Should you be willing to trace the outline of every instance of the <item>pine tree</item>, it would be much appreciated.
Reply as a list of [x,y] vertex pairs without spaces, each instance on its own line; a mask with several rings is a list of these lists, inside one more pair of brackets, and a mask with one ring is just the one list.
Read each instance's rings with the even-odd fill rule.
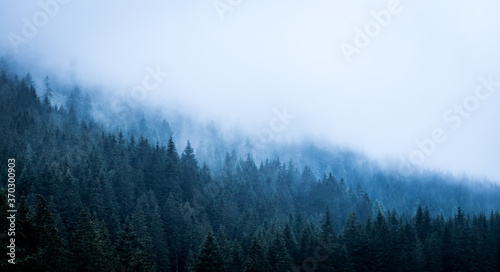
[[454,220],[453,232],[452,239],[453,237],[453,242],[452,246],[454,250],[454,256],[452,266],[454,271],[471,271],[475,270],[474,255],[474,250],[473,246],[475,244],[471,238],[470,232],[470,228],[468,220],[466,220],[465,216],[460,207],[458,207]]
[[214,235],[210,231],[203,244],[200,251],[198,255],[198,261],[195,271],[198,272],[221,272],[225,271],[224,262],[224,258]]
[[335,234],[334,227],[330,211],[328,206],[325,213],[324,220],[321,227],[321,235],[320,240],[321,238],[324,243],[334,242],[335,238]]
[[120,268],[119,267],[119,262],[116,253],[115,247],[112,242],[104,221],[101,221],[99,225],[98,235],[99,235],[100,246],[102,250],[106,262],[104,265],[104,269],[107,271],[115,271]]
[[428,236],[430,231],[430,217],[428,208],[426,207],[425,211],[424,212],[422,208],[419,204],[416,215],[415,222],[415,226],[417,233],[418,236],[421,242],[424,243]]
[[143,210],[148,210],[146,200],[146,196],[144,195],[138,199],[135,211],[132,217],[132,222],[133,228],[140,246],[141,253],[144,257],[144,261],[147,261],[149,266],[152,271],[156,270],[156,259],[157,257],[155,253],[153,241],[151,237],[151,232],[149,227],[147,223],[146,216]]
[[[158,205],[154,202],[152,209],[151,232],[151,236],[153,244],[154,251],[156,255],[156,262],[158,267],[158,271],[166,271],[170,269],[169,252],[167,243],[167,239],[164,226],[163,221],[159,213],[159,209]],[[150,195],[150,199],[154,199],[154,195]]]
[[420,256],[418,250],[421,245],[413,226],[409,221],[405,223],[400,225],[400,228],[398,240],[398,247],[396,251],[395,250],[395,255],[399,256],[397,262],[403,269],[403,271],[419,271],[419,260]]
[[319,263],[320,270],[329,271],[333,271],[335,268],[335,263],[339,256],[333,256],[339,254],[339,252],[334,252],[333,247],[337,248],[340,246],[336,242],[336,236],[334,230],[333,222],[331,218],[329,207],[327,206],[320,232],[320,239],[322,247],[320,254],[319,251],[317,257],[319,257],[320,265]]
[[270,272],[272,268],[269,263],[265,251],[259,238],[254,237],[250,248],[247,255],[245,263],[245,272]]
[[390,256],[389,249],[387,243],[389,240],[389,238],[386,220],[382,214],[381,210],[379,210],[375,219],[372,230],[371,237],[372,246],[374,250],[374,259],[373,271],[393,271],[394,269]]
[[37,195],[38,201],[36,212],[34,220],[35,224],[35,230],[37,234],[37,245],[42,246],[36,255],[38,255],[36,259],[43,260],[40,269],[47,271],[63,271],[66,264],[67,253],[64,242],[59,235],[56,223],[49,209],[46,201],[41,195]]
[[187,141],[187,144],[182,154],[181,159],[181,163],[182,163],[191,167],[196,168],[198,167],[198,163],[195,157],[193,147],[192,149],[191,145],[189,141]]
[[82,209],[82,204],[80,199],[79,188],[76,180],[71,173],[69,167],[65,172],[64,176],[62,177],[56,172],[57,183],[56,198],[56,203],[60,203],[58,206],[60,215],[64,225],[66,228],[66,235],[62,235],[71,243],[73,237],[72,234],[76,231],[78,220],[78,216]]
[[371,263],[373,259],[368,243],[368,238],[362,226],[358,221],[354,213],[351,213],[348,218],[344,228],[342,240],[346,247],[347,251],[349,257],[354,271],[370,271],[371,267]]
[[289,222],[288,221],[285,225],[283,232],[286,248],[287,248],[290,255],[291,259],[295,261],[298,257],[298,248],[296,240]]
[[[158,195],[160,197],[168,196],[168,194],[173,194],[174,198],[179,199],[181,198],[180,175],[180,161],[179,156],[177,152],[175,144],[171,136],[167,147],[167,154],[165,160],[165,177],[163,181],[164,183],[159,188],[163,188],[161,192],[166,192]],[[162,201],[161,197],[158,201]],[[167,199],[163,199],[164,202]]]
[[193,252],[190,250],[188,254],[187,261],[186,259],[186,264],[185,268],[186,272],[195,272],[196,270],[196,264],[197,262],[195,257],[194,256]]
[[272,240],[268,250],[268,258],[273,272],[283,272],[288,271],[292,269],[292,260],[289,255],[284,239],[283,232],[279,229],[276,231],[274,239]]
[[300,236],[302,233],[304,226],[304,219],[302,213],[302,212],[298,206],[295,210],[293,229],[295,237],[299,240]]
[[189,141],[188,140],[186,147],[183,152],[181,158],[181,170],[180,174],[181,178],[181,187],[183,194],[184,200],[188,201],[193,202],[194,194],[194,190],[199,184],[199,174],[198,163],[195,157],[194,152]]
[[45,89],[45,93],[43,97],[44,104],[49,105],[50,105],[52,97],[53,97],[53,91],[50,87],[49,81],[49,77],[47,75],[44,80]]
[[230,272],[234,272],[243,271],[244,267],[243,258],[243,250],[239,242],[235,241],[234,241],[232,245],[232,253],[231,251],[230,261],[228,262],[228,266],[227,271]]
[[453,251],[452,245],[453,247],[452,241],[451,226],[452,228],[451,222],[447,222],[445,225],[442,240],[441,252],[442,256],[443,270],[447,272],[452,271]]
[[424,270],[427,271],[443,271],[442,258],[442,253],[440,245],[441,241],[437,234],[437,232],[433,232],[428,238],[425,243],[424,248],[425,257]]
[[88,210],[85,206],[80,213],[77,228],[74,234],[74,237],[72,245],[72,253],[71,262],[73,267],[73,271],[106,271],[106,262],[105,255],[102,248],[99,233],[96,227],[95,223],[92,219]]
[[81,117],[82,101],[82,97],[80,89],[77,85],[74,88],[69,95],[66,102],[66,106],[68,110],[68,118],[69,124],[76,124]]
[[89,205],[89,210],[93,212],[96,212],[100,217],[104,217],[106,212],[105,210],[103,192],[103,181],[105,181],[105,177],[104,173],[101,168],[100,174],[99,172],[99,177],[91,179],[89,187],[89,200],[90,198]]
[[149,260],[147,255],[145,252],[142,244],[139,240],[136,234],[133,226],[130,219],[126,218],[124,225],[122,229],[119,234],[119,238],[117,248],[117,252],[119,256],[120,263],[122,271],[145,271],[143,272],[155,271],[155,267],[151,264],[151,260]]
[[300,265],[309,257],[314,255],[314,251],[317,245],[319,245],[318,241],[317,241],[310,224],[311,223],[307,222],[304,227],[302,232],[300,241],[299,246],[300,250],[299,251],[299,257],[297,261],[296,262]]
[[231,249],[227,239],[227,236],[224,225],[221,225],[217,233],[216,237],[221,253],[224,256],[225,264],[226,271],[230,264],[231,260]]

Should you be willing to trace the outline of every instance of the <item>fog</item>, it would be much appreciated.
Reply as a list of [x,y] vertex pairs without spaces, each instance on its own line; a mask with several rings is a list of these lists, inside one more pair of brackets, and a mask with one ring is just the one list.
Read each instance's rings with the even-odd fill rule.
[[499,2],[490,0],[458,3],[427,1],[372,1],[368,4],[358,1],[275,1],[217,0],[124,2],[120,1],[67,1],[43,0],[38,2],[0,1],[0,55],[14,60],[27,71],[51,74],[59,81],[73,82],[101,90],[107,95],[121,99],[126,96],[140,101],[142,106],[174,108],[201,121],[213,121],[228,132],[235,127],[254,138],[262,137],[263,131],[272,131],[274,139],[307,140],[344,146],[361,151],[378,160],[401,160],[422,167],[500,180],[500,128],[497,123],[500,113],[500,73]]

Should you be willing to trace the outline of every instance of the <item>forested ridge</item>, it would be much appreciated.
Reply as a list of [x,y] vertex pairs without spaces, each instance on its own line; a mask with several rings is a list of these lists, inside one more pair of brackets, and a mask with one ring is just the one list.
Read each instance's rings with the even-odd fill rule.
[[[107,131],[91,116],[89,96],[83,96],[78,88],[69,93],[66,105],[57,107],[51,103],[51,92],[47,80],[43,95],[38,95],[30,75],[20,78],[3,71],[0,77],[0,173],[7,174],[7,158],[16,158],[16,199],[18,207],[16,226],[16,265],[1,261],[0,270],[5,271],[301,271],[500,271],[500,215],[497,211],[481,209],[492,206],[490,197],[499,192],[470,192],[462,185],[443,185],[443,194],[430,195],[440,200],[424,199],[410,207],[386,210],[380,195],[370,195],[357,180],[330,174],[318,177],[308,166],[298,169],[292,161],[283,162],[275,158],[256,163],[251,155],[241,158],[229,152],[222,158],[223,164],[216,170],[199,161],[189,141],[180,148],[171,136],[166,143],[151,142],[149,137],[120,132]],[[6,182],[2,182],[0,215],[3,219],[2,245],[7,245]],[[387,194],[396,194],[390,177],[379,177],[387,182],[370,185]],[[437,211],[454,209],[452,216]],[[467,201],[467,208],[461,209],[460,200]],[[460,192],[456,198],[451,198],[452,192]],[[5,257],[8,248],[3,247]]]

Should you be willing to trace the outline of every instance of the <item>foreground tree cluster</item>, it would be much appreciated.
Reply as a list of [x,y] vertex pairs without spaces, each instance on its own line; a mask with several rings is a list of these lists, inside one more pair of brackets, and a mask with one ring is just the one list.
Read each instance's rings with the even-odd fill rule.
[[[5,162],[12,157],[16,157],[17,232],[16,270],[22,271],[357,271],[500,271],[500,218],[499,213],[467,215],[458,207],[453,217],[447,218],[442,214],[431,214],[428,209],[415,205],[415,213],[386,211],[382,202],[372,200],[359,184],[339,179],[330,174],[318,179],[309,168],[297,169],[292,162],[283,163],[275,159],[256,164],[250,155],[243,159],[227,153],[220,169],[211,169],[205,164],[199,163],[189,141],[180,155],[172,138],[165,144],[151,144],[147,138],[108,133],[90,118],[90,100],[76,88],[70,94],[65,106],[52,106],[51,90],[47,79],[44,95],[38,97],[30,75],[23,78],[9,77],[4,71],[0,76],[0,136],[0,159]],[[5,221],[6,195],[4,186],[0,196],[0,212]],[[6,163],[1,163],[0,173],[7,173]],[[2,261],[0,269],[6,269],[7,263]],[[8,238],[2,237],[2,244],[6,244]]]

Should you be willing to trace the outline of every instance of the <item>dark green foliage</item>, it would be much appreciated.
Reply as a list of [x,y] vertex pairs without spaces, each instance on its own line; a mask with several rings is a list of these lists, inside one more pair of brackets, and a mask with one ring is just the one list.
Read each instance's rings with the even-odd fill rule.
[[34,228],[36,235],[37,244],[42,246],[37,253],[33,254],[35,259],[41,260],[40,269],[48,271],[62,271],[61,267],[65,267],[67,259],[67,251],[64,243],[59,234],[54,218],[49,210],[47,203],[42,195],[37,195],[38,202],[34,219]]
[[221,272],[225,271],[224,257],[214,235],[210,232],[207,236],[204,242],[198,255],[198,260],[195,269],[196,272]]
[[259,238],[254,237],[252,244],[247,254],[245,265],[245,272],[267,272],[271,271],[272,267],[269,263],[266,253]]
[[122,229],[119,234],[119,238],[117,244],[117,254],[119,255],[119,259],[121,270],[126,271],[156,271],[155,266],[152,259],[151,260],[145,250],[143,242],[137,236],[133,226],[129,219],[127,218]]
[[71,247],[72,248],[71,265],[74,271],[106,271],[106,264],[107,260],[102,244],[100,230],[96,227],[96,223],[92,218],[87,208],[84,206],[80,214],[76,231],[74,232],[74,236]]
[[452,263],[452,267],[454,271],[472,271],[476,270],[476,259],[474,247],[476,243],[472,240],[472,236],[470,228],[470,224],[469,220],[462,211],[460,207],[459,207],[455,216],[453,228],[453,237],[452,248],[454,249]]
[[334,228],[329,207],[327,207],[326,210],[325,215],[321,228],[321,232],[320,239],[324,240],[322,241],[327,241],[331,240],[335,238],[335,235]]
[[298,247],[295,236],[294,235],[291,227],[289,223],[286,223],[283,232],[284,242],[285,240],[285,245],[292,260],[294,260],[298,258]]
[[[36,207],[31,214],[24,201],[17,204],[19,205],[16,222],[16,235],[14,236],[16,243],[16,266],[22,271],[66,271],[68,252],[65,244],[59,233],[54,217],[50,211],[46,201],[41,195],[37,195],[37,202]],[[4,271],[8,271],[6,267]]]
[[289,255],[289,254],[282,231],[278,228],[268,250],[268,259],[271,266],[273,272],[283,272],[291,270],[292,266],[292,260]]
[[170,269],[169,254],[167,239],[166,235],[163,221],[159,213],[159,209],[158,205],[154,201],[154,195],[151,193],[149,199],[152,200],[152,204],[149,209],[152,209],[151,215],[150,228],[150,233],[152,241],[153,251],[156,257],[156,263],[158,267],[158,271],[166,271]]
[[104,257],[106,261],[104,265],[104,269],[107,271],[113,271],[118,269],[119,267],[118,257],[116,256],[116,252],[115,247],[112,242],[108,231],[103,221],[99,224],[100,225],[99,232],[99,238],[100,244]]
[[394,268],[391,259],[389,244],[390,239],[386,221],[380,210],[379,210],[371,228],[371,246],[374,254],[373,258],[373,262],[372,271],[394,271]]
[[357,220],[356,216],[353,214],[351,214],[348,219],[343,233],[343,242],[345,245],[354,271],[369,271],[371,268],[373,260],[373,253],[370,247],[369,242],[369,238],[365,231],[365,229]]
[[419,204],[415,220],[415,225],[418,237],[422,243],[423,242],[427,239],[427,238],[430,233],[431,229],[430,228],[430,220],[431,222],[429,211],[427,207],[426,207],[424,212]]

